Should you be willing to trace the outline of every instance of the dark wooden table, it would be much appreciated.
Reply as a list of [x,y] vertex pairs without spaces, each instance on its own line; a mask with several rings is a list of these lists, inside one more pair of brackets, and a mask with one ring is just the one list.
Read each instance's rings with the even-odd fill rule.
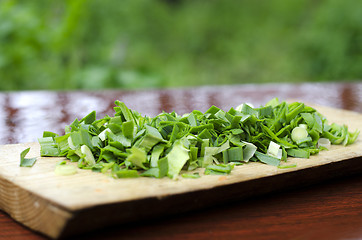
[[[124,225],[117,225],[81,236],[74,239],[215,239],[362,239],[362,175],[341,177],[335,178],[310,186],[306,186],[235,202],[228,202],[209,208],[174,216],[150,219]],[[80,118],[95,109],[99,117],[113,114],[114,100],[119,99],[131,108],[149,116],[154,116],[162,111],[184,113],[197,109],[205,112],[213,104],[225,110],[245,102],[258,106],[265,103],[273,97],[277,97],[281,100],[289,99],[350,110],[362,113],[362,81],[352,83],[322,83],[280,84],[222,86],[212,86],[195,88],[133,91],[107,90],[102,91],[68,92],[34,91],[0,93],[0,144],[34,142],[46,130],[62,133],[64,127],[76,118]],[[45,237],[26,228],[14,221],[5,213],[0,210],[0,239],[45,239]]]

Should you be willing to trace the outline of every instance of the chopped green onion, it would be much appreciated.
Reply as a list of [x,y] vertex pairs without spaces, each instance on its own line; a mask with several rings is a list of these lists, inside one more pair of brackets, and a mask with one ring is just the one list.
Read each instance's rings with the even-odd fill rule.
[[220,164],[216,165],[208,165],[205,169],[204,174],[207,175],[226,175],[230,173],[233,168],[233,165],[227,164]]
[[189,153],[188,155],[189,150],[185,148],[180,140],[179,140],[174,143],[174,144],[170,152],[166,156],[168,164],[168,171],[167,175],[171,178],[173,179],[177,178],[178,174],[189,159]]
[[191,174],[185,173],[181,175],[183,178],[192,178],[193,179],[200,178],[200,177],[199,173],[193,173]]
[[309,151],[305,149],[287,149],[287,151],[288,155],[293,157],[300,158],[309,158],[310,154],[310,151]]
[[38,140],[40,144],[41,147],[40,152],[41,156],[60,156],[60,152],[57,144],[54,140],[53,137],[46,137],[42,138],[39,138]]
[[260,161],[269,165],[275,166],[279,166],[280,162],[280,159],[277,158],[257,151],[256,153],[255,151],[255,155]]
[[118,178],[132,178],[139,177],[139,174],[137,170],[129,170],[124,169],[114,172],[115,176]]
[[147,168],[144,165],[145,162],[147,162],[147,157],[146,152],[142,149],[135,146],[130,149],[130,153],[127,158],[126,161],[127,161],[138,167],[145,169]]
[[285,169],[297,167],[297,165],[295,164],[292,164],[288,165],[279,165],[278,168],[283,169]]
[[87,145],[82,145],[81,147],[81,151],[85,156],[84,158],[89,165],[93,165],[95,164],[95,160],[93,155],[91,151]]
[[254,144],[246,142],[242,142],[246,144],[245,145],[243,153],[243,160],[246,162],[248,162],[254,155],[257,149],[257,148]]
[[23,150],[20,155],[20,167],[32,167],[35,163],[37,159],[36,157],[32,158],[25,158],[25,157],[30,150],[30,148],[26,148],[28,149]]
[[[40,156],[64,156],[72,162],[77,162],[78,167],[108,174],[116,178],[137,177],[141,176],[159,178],[167,176],[172,179],[177,179],[182,171],[182,177],[198,177],[183,171],[190,171],[200,168],[205,168],[204,174],[229,174],[234,165],[240,165],[250,161],[263,163],[285,169],[288,165],[281,166],[279,162],[287,160],[287,156],[302,158],[306,158],[329,146],[324,144],[327,140],[332,144],[350,145],[358,139],[359,131],[349,132],[347,126],[333,123],[329,125],[326,119],[313,108],[297,102],[293,103],[281,102],[277,99],[272,99],[266,105],[255,108],[250,104],[244,104],[226,111],[212,105],[205,113],[195,110],[181,116],[174,112],[168,113],[164,112],[154,117],[143,116],[139,113],[128,108],[123,102],[115,101],[115,113],[113,117],[107,116],[97,121],[95,111],[90,113],[80,120],[75,119],[69,126],[65,126],[65,135],[61,136],[54,133],[45,131],[39,141],[41,147]],[[63,161],[59,166],[66,166]]]

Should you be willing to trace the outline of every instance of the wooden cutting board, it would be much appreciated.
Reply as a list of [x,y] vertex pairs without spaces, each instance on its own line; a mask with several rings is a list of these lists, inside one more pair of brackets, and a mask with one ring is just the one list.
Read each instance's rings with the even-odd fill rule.
[[[25,143],[0,146],[0,208],[6,212],[17,221],[32,229],[53,238],[60,238],[100,228],[108,225],[167,215],[190,210],[241,199],[248,197],[282,190],[292,187],[321,182],[327,179],[349,174],[362,173],[362,136],[358,140],[350,146],[334,146],[328,151],[323,151],[309,159],[288,159],[287,165],[294,164],[298,167],[283,169],[259,163],[251,163],[235,167],[231,174],[227,176],[208,175],[197,179],[186,179],[172,180],[167,178],[159,179],[146,178],[128,179],[113,179],[103,174],[79,169],[77,174],[69,176],[58,176],[54,174],[55,165],[63,158],[45,158],[39,157],[35,165],[31,168],[19,168],[20,154],[26,147],[32,147],[27,157],[39,156],[39,143]],[[330,123],[348,124],[350,131],[357,129],[362,130],[362,114],[353,112],[323,107],[316,107],[318,111],[327,117]]]

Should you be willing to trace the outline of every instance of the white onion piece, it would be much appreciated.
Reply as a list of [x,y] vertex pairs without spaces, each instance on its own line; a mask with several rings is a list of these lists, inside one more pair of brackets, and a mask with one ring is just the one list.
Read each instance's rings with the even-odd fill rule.
[[252,108],[254,108],[254,105],[250,103],[244,103],[239,105],[234,109],[241,112],[244,104],[250,106]]
[[328,149],[330,148],[331,144],[330,140],[326,138],[320,138],[317,143],[317,147],[319,148],[320,147],[324,147]]
[[86,155],[85,156],[84,158],[88,164],[93,165],[95,164],[95,160],[93,155],[91,151],[88,146],[84,145],[81,146],[81,152]]
[[278,153],[276,157],[276,158],[281,159],[283,155],[283,151],[284,150],[280,149],[279,148]]
[[309,135],[308,134],[307,130],[302,127],[296,127],[292,130],[291,137],[294,142],[296,142],[305,138]]
[[107,128],[101,132],[98,136],[102,141],[105,141],[106,137],[106,133],[108,132],[112,132],[111,131],[109,128]]
[[268,148],[267,153],[267,154],[272,156],[274,157],[278,157],[280,148],[280,145],[272,141],[271,140]]
[[72,140],[70,136],[68,138],[68,144],[71,149],[74,150],[76,149],[75,145],[74,145]]

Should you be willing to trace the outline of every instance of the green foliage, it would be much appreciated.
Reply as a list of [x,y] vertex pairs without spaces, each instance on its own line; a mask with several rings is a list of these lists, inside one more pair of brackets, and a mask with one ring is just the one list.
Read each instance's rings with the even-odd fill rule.
[[282,0],[267,1],[203,0],[124,0],[120,1],[110,0],[101,1],[89,0],[48,1],[44,0],[30,1],[0,0],[0,90],[37,89],[80,89],[161,87],[212,84],[226,84],[266,82],[342,80],[362,79],[362,2],[353,0],[325,0],[321,1],[305,0],[286,1]]

